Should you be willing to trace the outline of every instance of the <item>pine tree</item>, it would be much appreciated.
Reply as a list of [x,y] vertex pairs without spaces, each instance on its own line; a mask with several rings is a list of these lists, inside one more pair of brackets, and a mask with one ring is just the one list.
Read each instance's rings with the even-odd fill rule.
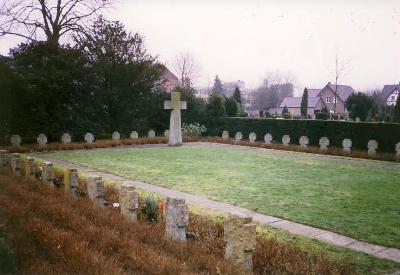
[[236,101],[240,104],[241,107],[242,104],[241,96],[241,92],[239,88],[240,87],[236,87],[234,91],[234,92],[233,96]]
[[217,94],[221,96],[223,96],[223,93],[224,91],[222,83],[217,74],[214,81],[214,83],[212,91]]
[[303,94],[301,104],[301,116],[305,118],[307,118],[308,101],[308,90],[309,89],[305,88]]
[[233,95],[232,97],[226,98],[225,101],[225,105],[226,115],[230,117],[237,117],[239,114],[240,110],[240,106],[238,102],[237,102],[235,97]]

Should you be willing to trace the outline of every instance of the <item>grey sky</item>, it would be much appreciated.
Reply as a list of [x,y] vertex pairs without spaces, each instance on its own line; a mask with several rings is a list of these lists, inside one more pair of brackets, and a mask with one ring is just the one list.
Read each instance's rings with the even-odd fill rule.
[[[380,88],[385,84],[400,82],[400,0],[362,1],[270,1],[250,0],[232,1],[150,0],[120,0],[108,14],[111,19],[123,21],[129,31],[142,33],[145,37],[145,43],[150,53],[159,55],[159,60],[167,64],[171,64],[174,56],[181,52],[191,52],[201,65],[201,76],[195,83],[200,86],[212,85],[214,76],[218,74],[223,81],[245,80],[247,87],[255,87],[260,84],[267,71],[291,71],[297,78],[297,89],[302,90],[305,85],[311,88],[321,87],[329,81],[334,81],[334,60],[337,52],[342,60],[349,62],[342,84],[351,84],[355,89]],[[10,39],[1,39],[0,52],[5,54],[14,41]]]

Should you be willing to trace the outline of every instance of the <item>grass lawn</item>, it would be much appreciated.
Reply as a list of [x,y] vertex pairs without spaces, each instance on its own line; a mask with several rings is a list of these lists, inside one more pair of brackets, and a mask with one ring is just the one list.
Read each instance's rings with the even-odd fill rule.
[[400,248],[400,171],[331,162],[327,160],[312,160],[293,157],[274,156],[257,151],[244,151],[237,148],[195,147],[107,150],[50,153],[52,156],[89,166],[137,180],[151,183],[237,205],[263,213],[330,230],[365,241],[388,246]]

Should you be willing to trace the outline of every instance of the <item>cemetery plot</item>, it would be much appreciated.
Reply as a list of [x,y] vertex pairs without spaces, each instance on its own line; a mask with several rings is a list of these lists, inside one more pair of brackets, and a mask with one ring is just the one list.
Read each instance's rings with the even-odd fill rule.
[[235,147],[228,148],[201,146],[194,147],[111,150],[76,152],[62,152],[51,154],[53,156],[124,176],[133,179],[147,182],[237,205],[263,213],[322,228],[372,243],[400,248],[400,206],[397,201],[400,196],[400,171],[378,168],[373,168],[355,164],[332,162],[328,160],[313,159],[303,159],[296,157],[270,155],[259,151],[245,151]]

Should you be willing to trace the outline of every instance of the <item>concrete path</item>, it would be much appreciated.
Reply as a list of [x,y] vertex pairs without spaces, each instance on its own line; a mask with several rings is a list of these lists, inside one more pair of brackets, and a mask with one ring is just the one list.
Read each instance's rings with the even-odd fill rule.
[[[286,230],[292,233],[301,235],[312,238],[341,247],[347,248],[374,256],[380,258],[388,259],[400,263],[400,249],[386,247],[365,242],[329,231],[293,222],[279,218],[263,214],[240,207],[208,199],[208,198],[174,190],[147,183],[130,180],[114,174],[100,171],[93,168],[58,159],[49,156],[41,153],[32,154],[33,156],[40,159],[52,162],[59,165],[69,168],[75,168],[85,173],[101,176],[105,179],[121,183],[125,182],[130,183],[141,189],[162,194],[166,196],[183,198],[189,203],[205,208],[220,212],[227,213],[251,216],[253,220],[262,224],[277,228]],[[150,146],[146,145],[144,146],[135,146],[141,148],[158,148],[164,146],[158,145]],[[250,150],[260,150],[260,148],[246,147]],[[215,146],[233,146],[231,145],[223,145],[219,144]],[[192,144],[188,146],[196,146],[196,144]],[[369,163],[368,159],[364,164]],[[394,165],[389,168],[394,168]],[[306,155],[305,153],[300,153]]]

